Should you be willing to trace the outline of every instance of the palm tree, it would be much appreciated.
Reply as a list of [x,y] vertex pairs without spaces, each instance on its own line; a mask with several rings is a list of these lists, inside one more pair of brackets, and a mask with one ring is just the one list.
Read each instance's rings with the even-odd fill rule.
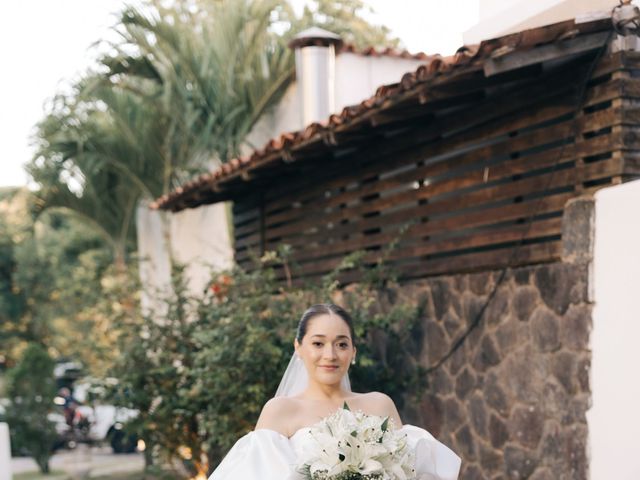
[[78,102],[76,98],[58,98],[56,109],[38,124],[37,148],[35,157],[27,168],[32,177],[41,186],[38,192],[40,211],[58,209],[80,217],[95,227],[112,247],[114,263],[120,267],[124,267],[127,250],[132,246],[133,238],[134,213],[138,200],[144,195],[152,195],[152,176],[148,174],[145,182],[141,181],[142,175],[154,165],[147,160],[156,158],[155,145],[163,133],[154,124],[147,121],[151,114],[145,104],[127,92],[115,90],[103,92],[103,99],[109,101],[109,108],[98,102]]
[[168,9],[153,1],[140,8],[129,7],[123,11],[117,27],[122,39],[112,46],[111,52],[100,59],[98,68],[79,82],[71,95],[56,99],[51,112],[38,126],[36,155],[27,169],[41,187],[40,196],[44,208],[64,208],[93,222],[112,245],[117,263],[124,263],[127,246],[132,240],[134,210],[139,200],[160,196],[189,178],[237,155],[250,130],[265,111],[277,102],[293,75],[292,56],[283,38],[271,31],[272,17],[280,4],[276,1],[228,0],[206,4],[206,8],[193,11],[183,4]]
[[276,0],[227,0],[215,2],[196,2],[199,8],[193,11],[184,2],[168,9],[154,2],[152,9],[143,10],[128,7],[120,19],[122,42],[113,46],[116,53],[102,59],[101,63],[106,67],[105,79],[159,105],[165,116],[167,133],[163,147],[164,163],[163,193],[193,174],[210,168],[217,162],[225,162],[238,155],[247,135],[264,112],[277,102],[293,77],[293,59],[284,39],[271,30],[274,15],[283,3]]
[[140,199],[152,199],[168,192],[188,179],[238,155],[254,125],[267,110],[278,102],[294,75],[293,56],[287,45],[288,37],[313,23],[335,29],[358,40],[376,43],[389,40],[386,29],[369,25],[360,18],[362,0],[317,0],[313,11],[306,9],[301,19],[297,19],[286,0],[181,0],[166,8],[161,0],[148,0],[139,7],[128,7],[123,10],[115,27],[120,37],[99,60],[96,68],[75,85],[73,93],[54,102],[52,110],[38,126],[36,156],[27,168],[40,187],[42,208],[62,208],[76,213],[94,224],[113,246],[115,260],[124,263],[127,246],[132,244],[134,211]]

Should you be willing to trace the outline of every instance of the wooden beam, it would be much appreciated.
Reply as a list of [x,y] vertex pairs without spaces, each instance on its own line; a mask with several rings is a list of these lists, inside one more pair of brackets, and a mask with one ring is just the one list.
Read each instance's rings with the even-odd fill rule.
[[564,41],[527,50],[511,52],[495,58],[488,59],[484,65],[484,72],[488,77],[550,60],[553,60],[598,49],[602,46],[609,36],[609,32],[602,32],[591,35],[580,37]]

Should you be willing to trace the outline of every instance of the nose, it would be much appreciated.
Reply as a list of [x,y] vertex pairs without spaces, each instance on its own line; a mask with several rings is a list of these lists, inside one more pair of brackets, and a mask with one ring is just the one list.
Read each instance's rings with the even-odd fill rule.
[[333,360],[337,358],[335,346],[328,342],[325,346],[323,354],[326,359],[330,359]]

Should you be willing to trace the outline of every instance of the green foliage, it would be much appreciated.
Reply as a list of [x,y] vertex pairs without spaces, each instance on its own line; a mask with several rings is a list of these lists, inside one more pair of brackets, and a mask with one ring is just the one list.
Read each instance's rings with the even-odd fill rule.
[[134,240],[134,212],[140,199],[150,200],[168,192],[197,173],[201,173],[237,155],[247,135],[260,116],[279,99],[292,77],[292,56],[283,39],[271,31],[272,14],[278,5],[275,1],[226,0],[222,2],[202,2],[195,10],[184,1],[165,8],[161,2],[147,1],[140,8],[128,7],[124,9],[116,26],[121,40],[111,46],[109,53],[99,59],[96,71],[90,72],[74,86],[72,93],[55,99],[47,116],[39,123],[36,138],[37,152],[28,167],[29,173],[40,186],[39,195],[43,209],[55,207],[65,209],[89,221],[111,246],[117,263],[122,269]]
[[38,344],[32,343],[27,347],[19,364],[14,368],[8,371],[8,385],[7,389],[8,397],[11,403],[7,409],[6,420],[10,427],[12,447],[19,451],[25,451],[34,458],[43,474],[49,472],[49,460],[56,435],[54,425],[46,418],[51,409],[55,392],[55,382],[53,376],[53,370],[54,362],[44,348]]
[[388,27],[372,25],[365,19],[366,13],[371,13],[372,9],[366,6],[364,0],[313,0],[310,5],[306,5],[301,21],[304,26],[318,26],[341,36],[346,43],[354,44],[357,48],[378,47],[397,47],[400,43],[399,39],[391,37]]
[[56,97],[50,112],[37,126],[35,158],[27,165],[27,170],[40,187],[37,193],[39,210],[58,209],[73,215],[88,223],[109,245],[117,262],[123,263],[128,249],[134,245],[134,214],[137,203],[145,190],[132,170],[142,161],[148,170],[155,167],[153,160],[159,156],[152,139],[159,141],[162,134],[150,120],[155,113],[132,94],[115,89],[106,91],[100,98],[85,93],[92,80],[87,79],[75,86],[72,95]]
[[[52,210],[35,218],[34,198],[26,189],[17,193],[0,206],[4,214],[0,220],[0,339],[8,364],[14,363],[27,343],[36,342],[46,345],[58,356],[71,357],[82,362],[95,375],[106,371],[113,355],[117,354],[112,345],[112,322],[123,308],[121,302],[135,303],[136,287],[130,283],[136,276],[135,270],[124,274],[125,280],[111,281],[115,274],[109,250],[94,230],[76,219]],[[114,283],[122,286],[122,290],[107,287]]]
[[73,214],[90,223],[110,246],[116,263],[123,269],[135,241],[134,216],[138,202],[159,197],[194,176],[238,156],[247,145],[248,135],[262,115],[279,101],[294,75],[293,54],[286,44],[293,34],[314,24],[333,30],[359,45],[391,44],[386,28],[370,26],[362,17],[364,6],[361,0],[319,0],[298,19],[286,0],[198,0],[165,3],[159,0],[147,0],[138,7],[125,7],[114,27],[120,37],[97,62],[98,66],[73,85],[71,93],[54,97],[47,115],[38,125],[35,137],[36,152],[27,169],[40,188],[38,192],[40,209],[57,208]]
[[181,271],[176,272],[173,297],[166,300],[165,314],[122,334],[122,354],[117,374],[120,381],[116,396],[124,405],[141,411],[137,428],[145,440],[160,447],[170,455],[180,455],[194,464],[193,472],[204,471],[207,459],[212,468],[241,435],[253,429],[263,405],[274,393],[293,351],[293,341],[300,314],[311,304],[334,301],[345,306],[355,318],[359,362],[350,375],[354,391],[386,391],[401,405],[404,397],[418,395],[421,387],[418,367],[409,360],[413,339],[421,314],[420,307],[397,297],[397,288],[392,277],[383,281],[379,276],[389,274],[383,264],[367,271],[368,282],[344,287],[339,280],[341,272],[363,268],[354,257],[348,258],[338,271],[315,285],[296,287],[282,285],[277,276],[287,261],[276,253],[263,256],[260,267],[248,272],[238,268],[216,275],[204,301],[187,296]]

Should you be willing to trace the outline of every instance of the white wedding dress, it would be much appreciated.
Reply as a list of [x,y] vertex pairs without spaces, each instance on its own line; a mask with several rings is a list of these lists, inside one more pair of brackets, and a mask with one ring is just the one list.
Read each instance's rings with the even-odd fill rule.
[[[209,480],[301,480],[305,478],[295,471],[303,456],[303,446],[309,435],[309,426],[298,430],[289,438],[276,431],[267,429],[259,429],[251,432],[239,439],[209,478]],[[426,430],[410,425],[404,425],[399,431],[407,435],[408,446],[414,450],[416,463],[415,467],[418,480],[457,480],[461,461],[453,451],[438,441]]]

